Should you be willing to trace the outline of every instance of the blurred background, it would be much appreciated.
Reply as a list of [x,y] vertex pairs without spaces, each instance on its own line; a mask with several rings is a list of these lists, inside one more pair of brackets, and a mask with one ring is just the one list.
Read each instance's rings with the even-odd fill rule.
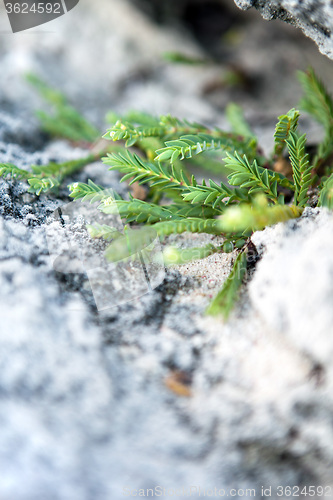
[[[253,9],[246,12],[239,10],[231,0],[170,0],[163,2],[156,0],[81,0],[73,11],[45,25],[12,35],[2,1],[0,5],[0,62],[1,66],[0,103],[2,111],[14,109],[17,114],[35,107],[35,97],[22,78],[29,70],[42,77],[49,83],[66,92],[76,105],[87,112],[91,119],[102,125],[105,113],[110,109],[122,112],[131,108],[149,111],[155,114],[169,113],[224,126],[223,112],[227,103],[233,100],[244,106],[247,119],[265,136],[267,127],[273,126],[276,116],[297,105],[300,90],[295,74],[296,70],[312,65],[329,86],[333,75],[332,63],[318,52],[316,45],[295,28],[280,21],[267,22]],[[174,63],[164,54],[177,52],[190,59],[191,64]]]

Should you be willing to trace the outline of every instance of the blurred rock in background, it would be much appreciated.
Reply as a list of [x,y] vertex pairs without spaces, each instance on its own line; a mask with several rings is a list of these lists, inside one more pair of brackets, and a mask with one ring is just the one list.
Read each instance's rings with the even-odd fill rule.
[[333,59],[333,6],[330,0],[269,0],[264,1],[246,0],[235,0],[235,3],[241,8],[246,10],[252,7],[257,8],[264,18],[268,20],[276,19],[280,19],[302,29],[304,33],[315,41],[322,53]]
[[[316,1],[312,0],[302,0],[296,1],[286,0],[266,0],[262,1],[248,0],[234,0],[236,5],[245,11],[252,7],[257,9],[266,20],[272,20],[279,19],[303,30],[304,33],[315,41],[322,53],[333,59],[333,6],[329,0]],[[172,22],[176,19],[183,21],[196,33],[204,31],[206,40],[218,34],[223,34],[230,23],[237,22],[237,15],[232,13],[228,0],[171,0],[167,2],[160,2],[156,0],[131,0],[139,5],[150,15],[159,22]],[[208,22],[211,32],[204,30]]]

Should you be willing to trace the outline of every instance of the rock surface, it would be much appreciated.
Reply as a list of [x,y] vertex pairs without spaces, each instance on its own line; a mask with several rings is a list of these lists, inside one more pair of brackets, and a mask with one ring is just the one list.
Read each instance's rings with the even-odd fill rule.
[[[253,236],[253,241],[258,249],[266,247],[265,258],[259,265],[250,286],[250,296],[254,305],[264,317],[266,322],[275,330],[282,333],[286,332],[290,340],[317,364],[329,367],[333,346],[330,341],[333,321],[333,310],[330,306],[333,296],[332,280],[333,266],[333,260],[327,252],[327,248],[331,247],[333,236],[333,221],[331,213],[314,209],[307,209],[299,222],[294,222],[270,228]],[[306,270],[311,270],[311,280]]]
[[[150,293],[128,303],[98,312],[85,273],[70,274],[55,271],[45,235],[55,209],[68,203],[67,189],[39,198],[29,195],[25,184],[0,179],[0,304],[0,500],[120,500],[127,491],[153,487],[214,489],[254,488],[259,499],[262,486],[273,488],[272,499],[277,497],[275,487],[330,483],[333,462],[331,337],[332,291],[330,286],[332,234],[331,216],[325,212],[308,211],[301,220],[268,230],[253,237],[263,257],[228,324],[203,316],[207,304],[228,275],[234,254],[219,255],[168,271],[164,282]],[[161,30],[123,0],[101,0],[99,9],[91,2],[82,0],[76,10],[54,23],[54,33],[6,35],[0,48],[1,67],[0,162],[11,162],[23,167],[53,160],[61,161],[82,155],[83,151],[62,141],[48,141],[32,117],[33,109],[40,104],[22,80],[22,73],[31,68],[64,90],[99,125],[107,108],[123,111],[136,106],[155,113],[170,112],[200,120],[225,124],[221,111],[227,101],[239,96],[254,126],[264,134],[272,132],[275,116],[299,98],[292,73],[300,60],[313,59],[329,78],[331,70],[308,43],[306,58],[295,37],[280,39],[280,52],[265,30],[265,22],[243,28],[244,40],[233,52],[235,60],[246,63],[262,83],[259,94],[221,87],[207,93],[203,90],[221,73],[221,67],[214,64],[206,69],[174,67],[161,61],[160,52],[182,47],[198,55],[203,53],[189,37],[167,29]],[[97,162],[67,182],[92,180],[119,190],[119,177]],[[283,76],[289,94],[279,93],[272,104],[268,82],[278,78],[282,62],[288,69]],[[80,224],[70,226],[76,241],[86,241],[87,235]],[[263,38],[274,47],[263,62],[258,56]],[[191,243],[198,245],[211,240],[211,236],[194,235]],[[174,237],[175,244],[189,245],[189,237]],[[292,62],[284,54],[287,44],[293,55]],[[266,78],[266,62],[274,72]],[[199,498],[199,489],[192,491],[192,498]]]
[[322,53],[333,59],[333,6],[330,0],[240,0],[235,0],[236,5],[242,9],[247,10],[254,6],[258,10],[266,20],[280,19],[301,28],[304,33],[315,41]]

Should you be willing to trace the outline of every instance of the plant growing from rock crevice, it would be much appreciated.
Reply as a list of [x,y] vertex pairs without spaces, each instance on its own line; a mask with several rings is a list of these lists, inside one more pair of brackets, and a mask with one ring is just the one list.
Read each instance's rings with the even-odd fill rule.
[[[237,104],[229,104],[226,113],[231,125],[231,132],[167,116],[157,118],[144,113],[132,112],[123,117],[108,114],[111,125],[104,136],[111,143],[96,154],[89,154],[83,159],[57,165],[53,163],[43,167],[32,167],[30,171],[20,169],[10,164],[0,165],[0,175],[27,180],[30,186],[29,191],[40,194],[58,186],[63,179],[85,165],[100,158],[108,168],[122,173],[121,182],[146,186],[146,197],[142,200],[130,195],[126,199],[106,191],[107,186],[98,186],[93,182],[70,184],[70,198],[99,201],[99,211],[106,213],[119,213],[126,225],[123,234],[111,227],[97,225],[89,229],[92,236],[103,238],[110,242],[106,253],[107,259],[115,261],[130,257],[132,253],[146,247],[157,235],[162,239],[173,233],[204,233],[224,237],[223,242],[208,244],[202,247],[180,249],[166,246],[164,254],[166,264],[181,264],[197,258],[204,258],[215,253],[236,251],[237,255],[230,275],[208,309],[209,314],[222,314],[226,319],[232,309],[244,277],[248,263],[251,233],[270,225],[300,216],[310,201],[309,194],[311,190],[318,193],[318,206],[333,208],[333,172],[332,168],[333,138],[333,100],[311,69],[306,73],[299,73],[304,92],[300,106],[324,127],[325,137],[312,159],[307,152],[306,135],[298,133],[299,110],[292,109],[279,117],[274,136],[274,150],[269,158],[265,158],[258,147],[258,141]],[[50,134],[90,144],[98,139],[98,132],[58,93],[51,90],[36,78],[29,79],[53,106],[53,114],[39,113],[43,129]],[[192,167],[197,165],[220,174],[221,181],[208,180],[199,182],[191,172]],[[281,162],[288,166],[284,175],[277,167]],[[141,225],[135,232],[128,228],[134,225]],[[113,149],[113,142],[120,142],[121,146]]]

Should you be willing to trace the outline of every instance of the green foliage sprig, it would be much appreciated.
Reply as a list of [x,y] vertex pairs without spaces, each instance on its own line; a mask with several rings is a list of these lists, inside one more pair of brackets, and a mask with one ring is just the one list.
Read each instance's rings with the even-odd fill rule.
[[[236,252],[233,268],[222,289],[208,308],[208,313],[228,317],[238,296],[246,272],[251,233],[271,225],[300,217],[305,207],[309,205],[309,189],[316,188],[319,198],[318,205],[333,209],[333,171],[330,156],[333,151],[333,100],[313,71],[299,75],[305,93],[300,105],[325,127],[325,139],[318,147],[314,159],[308,155],[305,134],[298,134],[299,111],[294,108],[279,116],[274,135],[274,149],[270,157],[264,157],[258,147],[258,141],[239,107],[233,103],[228,106],[227,114],[232,130],[226,131],[179,119],[169,115],[156,118],[145,113],[131,112],[122,117],[109,112],[106,119],[112,124],[103,138],[121,144],[116,152],[104,149],[103,162],[108,168],[122,173],[121,182],[145,185],[147,199],[137,199],[130,194],[125,200],[117,192],[96,184],[91,180],[86,183],[74,183],[69,186],[71,199],[99,203],[99,210],[108,214],[118,214],[125,224],[124,232],[107,225],[94,224],[87,227],[92,238],[104,238],[109,244],[105,256],[112,261],[122,260],[144,251],[157,238],[166,239],[169,235],[190,232],[224,237],[223,244],[208,243],[203,246],[183,249],[166,247],[164,251],[165,262],[181,265],[193,259],[204,258],[218,252]],[[30,77],[31,81],[47,101],[53,105],[53,115],[39,115],[43,128],[52,134],[74,140],[94,142],[99,133],[78,112],[69,106],[64,96],[48,87],[38,79]],[[28,172],[11,164],[0,164],[0,175],[28,181],[30,191],[39,194],[59,185],[64,178],[101,156],[100,152],[75,161],[38,167],[33,165]],[[221,180],[198,181],[191,171],[199,165],[221,175]],[[276,159],[288,163],[292,172],[292,178],[275,171]],[[219,167],[216,154],[224,158]],[[289,158],[284,155],[287,147]],[[145,224],[136,229],[137,224]]]
[[281,156],[285,148],[286,142],[291,132],[295,132],[297,128],[300,115],[299,111],[293,108],[286,114],[282,115],[278,117],[278,121],[275,129],[274,138],[275,144],[274,151],[277,156]]
[[154,117],[145,113],[137,113],[129,112],[124,118],[120,118],[109,113],[107,116],[109,122],[116,118],[115,123],[105,133],[104,138],[115,141],[122,140],[126,141],[125,146],[128,147],[132,146],[140,140],[153,137],[164,138],[166,141],[168,137],[179,137],[186,134],[206,133],[210,130],[203,125],[179,119],[170,115],[162,116],[159,118]]
[[241,150],[245,150],[249,151],[257,143],[250,138],[248,141],[238,138],[226,133],[224,134],[220,133],[218,137],[206,134],[186,135],[181,136],[179,139],[165,142],[165,147],[157,150],[156,161],[170,161],[171,165],[177,160],[191,159],[194,156],[202,153],[220,150],[227,151],[234,151],[237,147]]
[[121,218],[126,218],[127,222],[146,223],[151,224],[157,222],[181,219],[181,217],[176,215],[173,210],[169,210],[167,206],[163,206],[132,198],[129,200],[119,200],[112,198],[106,198],[102,203],[100,209],[103,213],[110,214],[119,214]]
[[228,177],[229,183],[233,186],[239,186],[240,188],[247,189],[249,196],[259,192],[266,194],[270,199],[272,201],[277,203],[279,201],[278,194],[278,183],[279,185],[293,189],[292,184],[283,176],[279,175],[275,172],[270,171],[266,168],[259,168],[255,159],[251,165],[245,154],[242,158],[236,151],[234,155],[227,154],[225,164],[232,172]]
[[[223,131],[217,128],[211,129],[201,124],[183,121],[169,115],[158,118],[151,117],[148,121],[146,113],[142,116],[139,114],[133,116],[132,121],[127,121],[132,115],[127,115],[127,120],[120,119],[105,133],[104,138],[115,141],[124,140],[126,147],[130,147],[147,138],[159,138],[166,146],[156,150],[157,156],[154,160],[163,161],[169,160],[172,164],[178,159],[192,158],[192,156],[203,152],[220,150],[231,151],[237,149],[253,157],[256,153],[257,141],[254,135],[236,133]],[[243,131],[248,128],[244,119]],[[238,125],[240,122],[240,117],[238,117]]]
[[35,165],[31,165],[31,171],[21,169],[12,164],[0,164],[0,177],[27,180],[29,187],[28,192],[38,195],[44,192],[45,193],[60,185],[65,178],[80,170],[87,165],[99,158],[100,155],[90,154],[83,158],[68,161],[61,163],[50,162],[49,164],[41,166]]
[[325,87],[312,68],[309,68],[307,72],[299,72],[298,74],[300,82],[303,88],[304,94],[300,102],[300,108],[308,113],[318,122],[324,127],[325,134],[325,138],[319,146],[313,163],[316,170],[333,152],[333,101],[332,97],[328,92]]
[[31,172],[28,171],[17,167],[14,165],[10,163],[4,163],[0,164],[0,177],[6,178],[11,177],[9,178],[20,180],[25,179],[29,179],[30,175],[31,177]]
[[289,137],[286,142],[288,148],[293,174],[295,188],[294,201],[296,205],[304,207],[308,200],[308,190],[311,184],[312,177],[311,173],[312,167],[309,162],[309,155],[305,153],[306,139],[306,133],[299,137],[295,132],[290,132]]
[[151,187],[157,187],[160,189],[165,189],[175,191],[184,190],[188,186],[193,185],[194,181],[187,179],[183,171],[177,172],[173,165],[170,169],[158,162],[151,162],[145,161],[136,154],[133,154],[128,151],[124,153],[112,153],[103,158],[103,162],[110,167],[110,170],[116,170],[126,175],[122,177],[121,182],[125,181],[130,179],[130,184],[137,182],[141,184],[145,183],[149,183]]
[[43,98],[52,108],[52,112],[48,113],[44,111],[37,111],[36,115],[40,121],[43,130],[52,136],[63,138],[76,142],[84,141],[93,142],[100,136],[100,131],[91,124],[74,108],[70,106],[65,96],[61,93],[51,88],[43,81],[34,74],[27,74],[27,81],[34,87]]
[[329,209],[333,209],[333,174],[331,174],[329,178],[324,181],[321,189],[319,199],[318,206],[322,207],[326,207]]

